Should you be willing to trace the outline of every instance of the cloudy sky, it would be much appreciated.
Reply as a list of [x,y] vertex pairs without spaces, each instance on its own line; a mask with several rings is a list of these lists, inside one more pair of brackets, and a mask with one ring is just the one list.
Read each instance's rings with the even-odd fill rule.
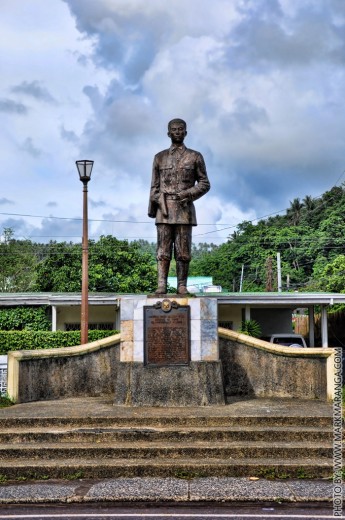
[[194,242],[210,240],[218,244],[224,241],[238,223],[285,210],[295,197],[316,196],[345,180],[345,0],[339,0],[158,0],[1,0],[0,33],[1,82],[0,86],[1,150],[0,233],[7,227],[14,228],[16,238],[30,238],[35,241],[60,240],[79,241],[81,236],[82,188],[75,165],[76,159],[93,159],[95,163],[89,190],[90,237],[97,239],[100,234],[111,234],[119,238],[155,240],[155,222],[146,216],[153,155],[170,145],[166,125],[171,118],[180,117],[188,122],[187,146],[203,152],[212,187],[210,192],[196,203],[199,226],[194,231]]

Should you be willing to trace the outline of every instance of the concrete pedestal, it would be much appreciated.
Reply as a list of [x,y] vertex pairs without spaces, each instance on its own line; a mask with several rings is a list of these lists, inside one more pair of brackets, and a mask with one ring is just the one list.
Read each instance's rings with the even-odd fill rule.
[[224,396],[221,361],[212,362],[191,362],[189,366],[159,367],[146,367],[141,363],[120,363],[117,375],[115,398],[115,405],[140,406],[158,406],[163,407],[186,406],[199,406],[220,405],[224,404]]
[[[197,406],[220,405],[225,404],[221,363],[219,359],[218,336],[217,300],[209,297],[194,298],[180,297],[172,295],[167,298],[154,298],[140,295],[122,298],[120,307],[121,315],[121,337],[120,360],[115,386],[115,404],[131,406]],[[190,363],[185,366],[144,366],[144,306],[152,306],[165,299],[190,307]]]

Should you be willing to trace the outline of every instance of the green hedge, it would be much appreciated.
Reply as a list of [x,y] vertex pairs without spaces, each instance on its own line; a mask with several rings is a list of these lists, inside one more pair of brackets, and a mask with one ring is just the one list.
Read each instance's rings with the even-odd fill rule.
[[51,331],[51,320],[48,315],[49,310],[47,306],[38,307],[22,306],[21,307],[9,308],[0,307],[0,330],[9,331],[18,330],[47,331]]
[[[10,351],[23,350],[27,350],[46,349],[64,347],[75,346],[80,344],[80,331],[61,331],[51,332],[41,331],[0,331],[0,354],[6,354]],[[89,342],[98,340],[118,333],[118,330],[90,330],[88,334]]]

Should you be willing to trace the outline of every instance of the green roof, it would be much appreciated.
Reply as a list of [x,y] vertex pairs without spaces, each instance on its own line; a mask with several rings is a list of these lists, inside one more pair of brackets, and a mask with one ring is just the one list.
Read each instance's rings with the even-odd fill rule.
[[[191,287],[192,286],[196,287],[201,293],[203,288],[203,287],[208,286],[213,284],[212,277],[210,276],[189,276],[187,282],[187,287]],[[177,287],[177,277],[168,277],[168,283],[171,287],[176,289]]]

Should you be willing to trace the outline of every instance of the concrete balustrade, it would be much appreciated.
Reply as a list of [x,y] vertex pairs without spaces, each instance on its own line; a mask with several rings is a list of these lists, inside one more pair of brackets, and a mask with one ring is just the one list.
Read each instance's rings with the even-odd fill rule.
[[116,375],[116,370],[119,360],[119,350],[121,335],[119,334],[79,346],[29,351],[20,351],[10,352],[8,356],[8,395],[16,403],[72,397],[109,395],[114,393],[114,382]]
[[298,348],[276,345],[230,330],[219,328],[219,340],[220,358],[222,362],[224,381],[224,390],[227,397],[231,396],[280,397],[287,397],[303,399],[333,399],[334,393],[334,348]]
[[[334,393],[334,348],[309,348],[305,349],[277,346],[227,329],[219,328],[219,348],[225,396],[285,397],[305,399],[332,400]],[[84,396],[116,395],[121,385],[120,357],[121,333],[117,335],[80,346],[43,350],[10,352],[8,358],[8,395],[16,403]],[[134,370],[136,363],[128,363]],[[217,361],[210,363],[212,370]],[[146,379],[150,376],[148,369]]]

